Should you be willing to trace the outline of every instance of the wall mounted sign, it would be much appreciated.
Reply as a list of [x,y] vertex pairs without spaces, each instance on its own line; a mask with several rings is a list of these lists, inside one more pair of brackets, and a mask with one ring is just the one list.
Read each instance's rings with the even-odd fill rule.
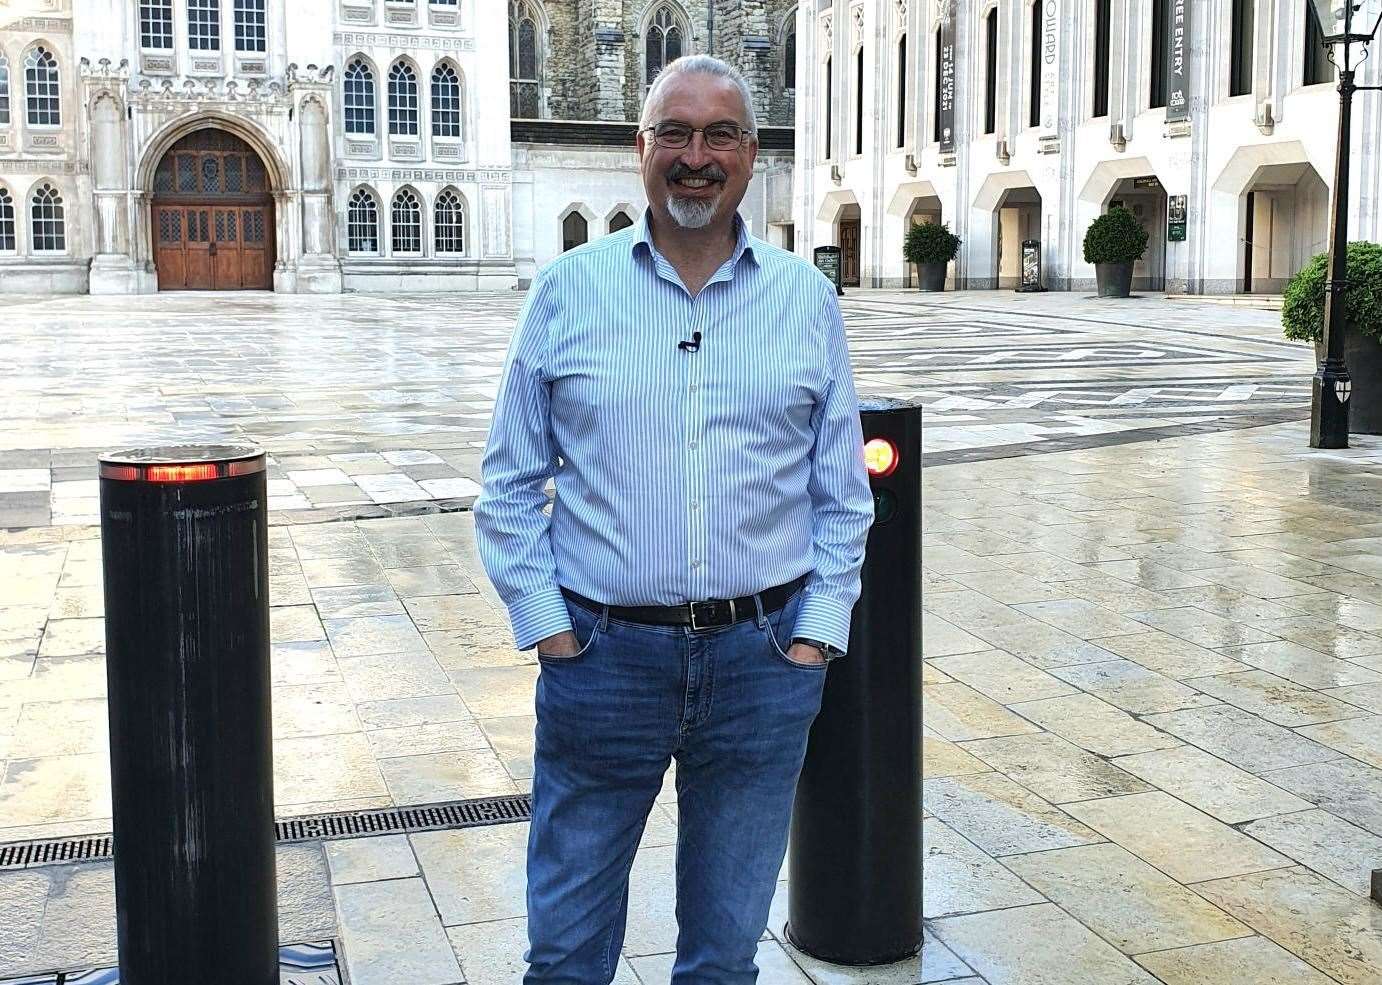
[[1041,3],[1040,96],[1040,135],[1056,135],[1059,107],[1059,0],[1036,0]]
[[955,132],[956,30],[954,4],[948,0],[942,0],[939,12],[941,20],[941,50],[939,88],[939,99],[940,151],[947,154],[955,152]]
[[1185,242],[1187,237],[1187,195],[1174,195],[1168,197],[1168,213],[1167,236],[1169,242]]

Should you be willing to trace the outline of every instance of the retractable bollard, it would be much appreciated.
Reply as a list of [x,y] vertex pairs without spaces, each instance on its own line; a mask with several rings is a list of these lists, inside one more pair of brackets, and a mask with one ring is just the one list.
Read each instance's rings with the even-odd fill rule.
[[899,961],[917,953],[921,944],[921,552],[921,409],[919,404],[885,399],[861,399],[862,425],[875,509],[862,576],[862,594],[855,608],[847,656],[829,666],[820,713],[812,727],[793,811],[789,858],[788,938],[799,950],[837,964],[870,965]]
[[279,981],[270,691],[266,484],[264,453],[256,448],[215,446],[142,449],[105,454],[100,461],[100,506],[104,574],[118,942],[121,985],[166,985],[192,977],[207,985],[276,985]]

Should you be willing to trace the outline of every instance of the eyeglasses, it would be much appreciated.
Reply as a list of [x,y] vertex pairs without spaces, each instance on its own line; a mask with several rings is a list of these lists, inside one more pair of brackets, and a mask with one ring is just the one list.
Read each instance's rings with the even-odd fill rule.
[[713,150],[727,151],[739,148],[755,132],[731,122],[717,122],[700,129],[680,122],[667,121],[643,129],[652,132],[656,145],[666,149],[682,149],[688,146],[696,132],[702,133],[706,145]]

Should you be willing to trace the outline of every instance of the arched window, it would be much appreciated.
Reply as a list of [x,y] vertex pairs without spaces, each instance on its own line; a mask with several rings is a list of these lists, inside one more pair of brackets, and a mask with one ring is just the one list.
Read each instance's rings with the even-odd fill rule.
[[446,189],[438,196],[434,208],[434,244],[436,253],[463,254],[465,251],[464,227],[465,223],[464,206],[459,196],[452,190]]
[[264,52],[266,48],[266,19],[265,0],[234,0],[234,23],[236,50],[243,52]]
[[588,222],[580,212],[574,210],[565,217],[562,223],[563,251],[569,250],[588,242]]
[[344,93],[345,129],[348,134],[375,134],[375,89],[373,71],[362,59],[356,58],[348,66],[344,74]]
[[510,64],[511,116],[522,118],[538,118],[541,112],[540,99],[542,57],[537,17],[529,0],[511,0],[509,18],[510,40]]
[[63,201],[57,190],[46,182],[34,192],[31,201],[31,227],[32,233],[31,244],[34,251],[58,252],[65,250],[65,226]]
[[139,14],[140,40],[141,47],[148,49],[171,49],[173,44],[172,0],[139,0]]
[[348,250],[352,253],[375,254],[379,252],[378,212],[377,200],[371,190],[362,187],[356,190],[349,199],[347,218]]
[[6,58],[0,53],[0,126],[7,126],[11,123],[10,114],[10,86],[9,65]]
[[421,253],[421,207],[417,195],[409,189],[402,189],[394,196],[391,213],[391,241],[393,253]]
[[434,69],[431,79],[431,101],[432,135],[440,137],[461,137],[461,91],[460,82],[456,71],[450,64],[443,62]]
[[796,70],[796,45],[797,39],[794,21],[788,24],[783,46],[783,83],[784,89],[791,91],[795,90]]
[[685,30],[670,7],[665,5],[658,9],[648,24],[644,41],[645,51],[645,85],[651,85],[657,74],[669,63],[683,54]]
[[616,232],[632,226],[634,222],[633,218],[625,211],[619,211],[611,217],[608,224],[608,228],[610,233]]
[[216,51],[220,49],[220,0],[187,0],[188,30],[188,43],[191,50]]
[[0,187],[0,251],[16,251],[16,235],[14,205],[13,199],[7,189]]
[[61,122],[60,112],[59,77],[57,62],[53,54],[40,45],[30,51],[25,62],[27,121],[30,126],[59,126]]
[[388,93],[389,133],[397,135],[415,135],[419,133],[418,116],[418,99],[416,75],[409,64],[400,61],[394,64],[389,72]]

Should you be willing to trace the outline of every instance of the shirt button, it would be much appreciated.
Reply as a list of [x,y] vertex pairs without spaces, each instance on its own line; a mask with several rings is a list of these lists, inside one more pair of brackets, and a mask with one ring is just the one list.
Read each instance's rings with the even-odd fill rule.
[[690,508],[693,510],[697,510],[700,505],[698,501],[692,501],[690,504]]
[[688,448],[691,450],[696,450],[698,447],[698,441],[693,440],[688,443]]
[[699,389],[699,385],[696,383],[691,383],[689,386],[689,391],[694,392]]
[[691,562],[691,568],[699,568],[702,562],[700,560],[696,560]]

